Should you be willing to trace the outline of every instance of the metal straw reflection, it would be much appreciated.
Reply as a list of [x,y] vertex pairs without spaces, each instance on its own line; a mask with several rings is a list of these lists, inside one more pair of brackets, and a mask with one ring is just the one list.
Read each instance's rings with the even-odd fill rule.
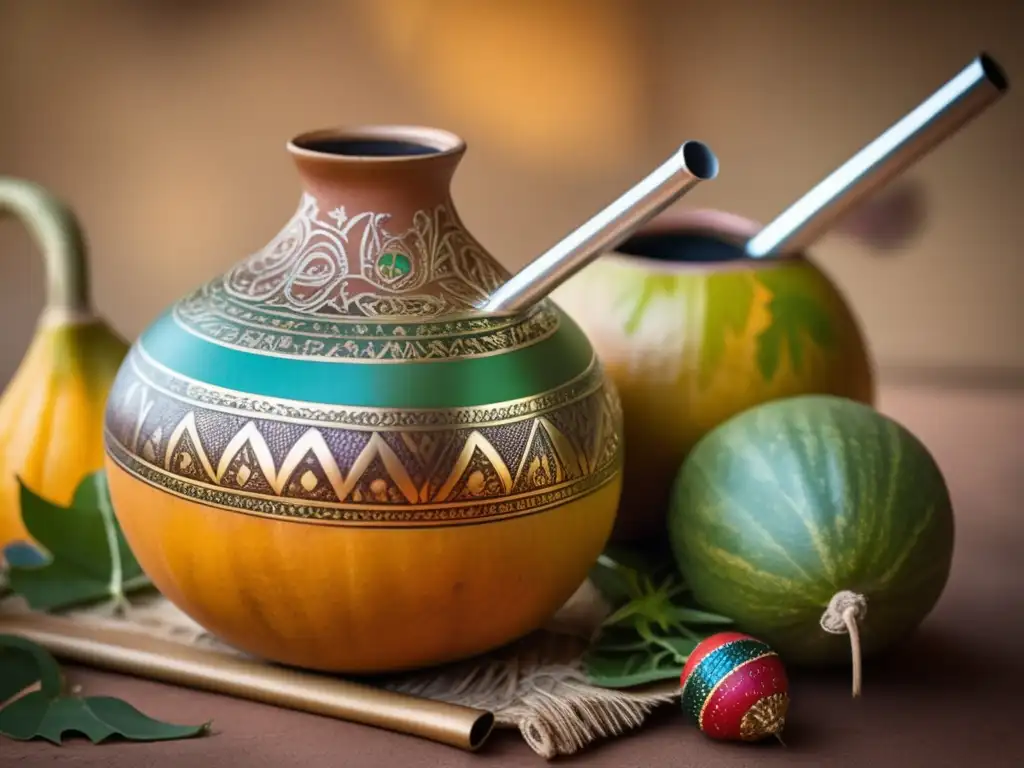
[[745,249],[748,256],[756,258],[803,251],[827,231],[839,218],[873,192],[884,185],[961,128],[1002,96],[1008,88],[1008,81],[1001,67],[988,55],[982,54],[931,96],[817,185],[747,242]]

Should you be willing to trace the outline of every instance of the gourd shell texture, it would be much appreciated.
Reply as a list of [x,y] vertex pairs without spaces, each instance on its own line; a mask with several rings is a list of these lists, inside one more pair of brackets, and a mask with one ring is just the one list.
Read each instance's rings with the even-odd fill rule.
[[76,487],[85,476],[103,467],[103,404],[118,368],[128,350],[128,344],[115,335],[102,321],[88,323],[42,324],[37,330],[25,355],[0,398],[0,549],[13,542],[33,542],[21,518],[21,485],[57,504],[70,505]]
[[[141,566],[165,596],[220,639],[256,656],[295,666],[334,672],[376,673],[435,665],[485,652],[537,629],[571,596],[608,540],[620,492],[621,447],[619,403],[582,331],[561,312],[554,332],[508,352],[420,362],[328,361],[262,354],[200,337],[203,328],[184,328],[188,298],[150,327],[137,342],[113,387],[106,418],[107,467],[114,509]],[[404,329],[412,339],[420,332],[412,321]]]
[[871,403],[875,397],[873,371],[864,338],[848,303],[833,283],[811,260],[796,258],[749,263],[670,263],[615,252],[589,265],[556,291],[552,297],[585,329],[622,399],[626,446],[622,508],[616,526],[615,539],[632,540],[658,536],[664,531],[665,513],[677,469],[698,441],[712,429],[747,408],[776,399],[803,394],[831,394]]
[[513,313],[479,311],[511,277],[462,224],[451,195],[451,181],[467,145],[460,137],[438,128],[394,125],[313,130],[287,142],[303,190],[296,209],[270,241],[171,306],[138,338],[109,398],[105,435],[112,500],[130,546],[159,590],[221,640],[273,661],[327,671],[377,673],[434,665],[485,652],[541,627],[579,587],[608,539],[620,494],[622,452],[620,403],[583,331],[547,299]]
[[809,395],[772,402],[744,411],[706,436],[692,452],[678,474],[669,515],[670,539],[676,562],[695,599],[710,610],[734,618],[737,628],[769,643],[788,665],[850,663],[850,637],[826,631],[820,624],[833,596],[844,591],[863,596],[865,611],[857,620],[864,658],[908,636],[925,619],[942,594],[950,572],[954,543],[954,519],[950,496],[939,467],[922,442],[900,424],[867,405],[832,396]]

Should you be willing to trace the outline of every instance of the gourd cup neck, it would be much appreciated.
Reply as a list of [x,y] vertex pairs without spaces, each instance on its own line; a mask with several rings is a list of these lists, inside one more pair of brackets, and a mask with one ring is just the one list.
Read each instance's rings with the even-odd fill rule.
[[465,152],[465,142],[457,135],[440,129],[416,126],[358,126],[317,130],[300,134],[288,142],[287,148],[295,164],[304,190],[323,204],[341,206],[348,205],[364,210],[379,210],[397,207],[428,208],[450,202],[450,187],[455,171]]

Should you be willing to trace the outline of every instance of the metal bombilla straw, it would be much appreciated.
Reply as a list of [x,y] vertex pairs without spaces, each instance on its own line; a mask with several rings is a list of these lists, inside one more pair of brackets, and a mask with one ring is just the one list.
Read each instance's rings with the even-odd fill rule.
[[718,173],[718,159],[707,146],[697,141],[687,141],[654,171],[593,217],[527,265],[477,307],[486,313],[514,313],[524,310],[549,294],[555,288],[603,253],[621,243],[638,228],[685,194],[702,181],[714,179]]
[[960,72],[918,106],[799,199],[745,244],[746,256],[760,258],[803,251],[833,226],[841,217],[960,129],[1004,95],[1008,88],[1008,80],[1000,65],[983,52]]

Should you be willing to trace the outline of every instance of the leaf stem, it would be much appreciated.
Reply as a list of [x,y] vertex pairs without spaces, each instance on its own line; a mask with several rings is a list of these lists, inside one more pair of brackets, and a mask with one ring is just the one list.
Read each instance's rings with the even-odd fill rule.
[[117,525],[112,508],[100,497],[98,504],[98,510],[102,519],[110,556],[111,570],[109,585],[110,594],[116,601],[124,601],[123,588],[123,570],[117,532]]
[[681,622],[672,622],[671,627],[690,639],[698,642],[703,639],[701,635],[691,629]]
[[117,618],[126,618],[132,609],[132,605],[123,592],[120,592],[113,597],[112,612],[113,616]]
[[[637,633],[648,643],[658,647],[669,653],[675,660],[681,660],[680,653],[669,643],[651,631],[650,626],[645,619],[639,619],[636,624]],[[681,662],[685,662],[684,658]]]

